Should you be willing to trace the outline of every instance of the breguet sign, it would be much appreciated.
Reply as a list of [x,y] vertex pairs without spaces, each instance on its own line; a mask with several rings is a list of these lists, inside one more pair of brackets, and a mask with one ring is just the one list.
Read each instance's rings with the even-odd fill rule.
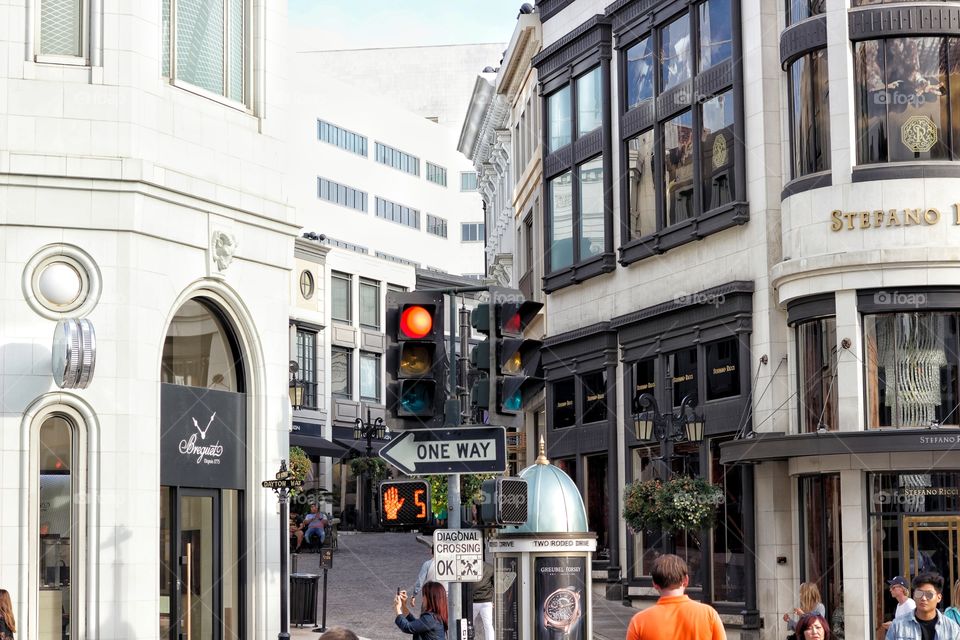
[[952,205],[952,210],[943,213],[937,208],[896,209],[860,211],[847,211],[835,210],[831,212],[831,231],[836,232],[901,227],[909,227],[932,226],[945,222],[953,225],[960,225],[960,203]]
[[161,384],[161,484],[172,486],[243,489],[245,484],[244,462],[246,453],[245,438],[245,410],[246,398],[244,394],[176,385]]

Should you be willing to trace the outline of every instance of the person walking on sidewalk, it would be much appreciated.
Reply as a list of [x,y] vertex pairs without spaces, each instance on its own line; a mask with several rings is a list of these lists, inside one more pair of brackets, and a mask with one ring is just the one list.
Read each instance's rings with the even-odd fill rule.
[[943,577],[934,573],[922,573],[913,578],[913,598],[917,607],[912,613],[894,619],[886,634],[886,640],[960,640],[960,625],[938,611],[937,607],[942,599]]
[[626,640],[726,640],[725,631],[718,613],[710,606],[691,600],[684,592],[689,583],[688,566],[682,558],[672,554],[665,554],[655,559],[652,569],[653,584],[660,594],[658,602],[653,606],[634,615],[627,630]]
[[0,640],[14,640],[14,635],[16,631],[16,626],[11,597],[8,590],[0,589]]

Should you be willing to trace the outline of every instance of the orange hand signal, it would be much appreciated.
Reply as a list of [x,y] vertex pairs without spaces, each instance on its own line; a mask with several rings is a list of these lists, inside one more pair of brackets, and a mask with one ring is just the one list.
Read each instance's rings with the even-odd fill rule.
[[399,509],[401,508],[405,500],[404,498],[398,498],[398,491],[396,487],[390,487],[385,491],[383,500],[386,513],[386,519],[391,520],[396,520]]

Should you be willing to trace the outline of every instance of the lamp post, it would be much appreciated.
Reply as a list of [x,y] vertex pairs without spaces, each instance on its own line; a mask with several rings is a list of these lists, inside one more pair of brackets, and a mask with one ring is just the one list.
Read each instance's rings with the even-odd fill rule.
[[280,509],[280,610],[281,619],[278,640],[289,640],[289,598],[288,594],[289,578],[288,564],[289,542],[289,523],[288,500],[291,489],[302,489],[302,480],[297,479],[292,472],[288,471],[287,461],[283,459],[274,480],[268,480],[261,483],[262,488],[272,489],[277,495]]
[[[378,417],[371,423],[371,409],[367,408],[367,421],[365,422],[359,417],[355,419],[353,436],[355,440],[366,439],[366,458],[372,458],[372,442],[373,438],[380,440],[384,439],[388,430],[382,418]],[[372,512],[372,484],[368,468],[365,473],[366,477],[363,520],[365,528],[369,529]]]
[[636,438],[640,441],[657,440],[660,444],[660,459],[664,461],[666,468],[664,480],[668,480],[671,470],[670,463],[674,457],[672,444],[685,441],[698,444],[703,442],[705,423],[703,417],[695,414],[696,398],[692,393],[684,397],[676,414],[670,413],[661,414],[654,396],[648,393],[643,393],[637,399],[638,412],[633,416]]
[[298,378],[299,366],[296,360],[289,361],[289,371],[290,375],[289,386],[289,394],[292,410],[297,411],[303,407],[303,401],[305,384],[304,380]]

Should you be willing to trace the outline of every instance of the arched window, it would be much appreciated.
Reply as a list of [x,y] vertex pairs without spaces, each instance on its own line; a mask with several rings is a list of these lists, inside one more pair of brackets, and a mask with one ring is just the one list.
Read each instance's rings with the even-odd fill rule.
[[239,351],[232,332],[227,329],[222,318],[213,306],[201,300],[193,299],[183,304],[173,318],[164,343],[161,377],[161,381],[165,383],[243,393],[243,378],[242,361],[238,356]]

